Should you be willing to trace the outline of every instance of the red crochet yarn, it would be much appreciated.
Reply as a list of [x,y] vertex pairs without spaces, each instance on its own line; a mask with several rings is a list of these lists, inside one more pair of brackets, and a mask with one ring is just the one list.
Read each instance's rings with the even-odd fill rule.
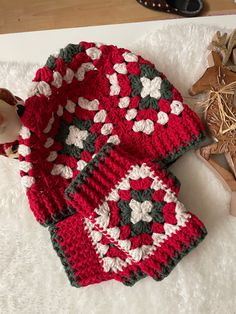
[[[130,152],[135,152],[141,157],[146,157],[167,163],[174,160],[188,149],[197,144],[203,137],[201,122],[195,113],[182,103],[182,98],[180,94],[162,73],[158,72],[151,63],[125,49],[121,49],[114,46],[101,45],[83,42],[78,45],[70,45],[61,51],[58,57],[50,57],[46,66],[38,70],[32,87],[31,96],[25,102],[25,111],[22,117],[24,127],[21,132],[19,153],[22,164],[22,171],[23,183],[26,187],[31,209],[42,224],[49,224],[68,214],[67,205],[63,198],[65,188],[101,148],[108,142],[121,142],[124,148]],[[51,186],[57,186],[52,191]]]
[[[110,240],[110,236],[100,232],[98,228],[92,223],[91,219],[83,218],[81,214],[83,210],[50,227],[50,230],[54,247],[62,261],[72,285],[79,287],[101,282],[107,280],[114,279],[122,282],[126,285],[132,285],[142,278],[146,277],[148,273],[144,272],[139,264],[131,262],[126,252]],[[158,171],[159,175],[162,180],[163,184],[167,184],[173,195],[179,194],[179,185],[175,178],[171,173],[153,164]],[[113,206],[111,208],[111,226],[119,221],[119,209],[115,202],[111,202]],[[159,191],[155,193],[155,200],[161,202],[164,198],[164,193]],[[152,228],[157,232],[163,232],[163,227],[160,223],[155,223]],[[121,227],[123,237],[128,236],[131,229],[127,226]],[[136,243],[138,244],[145,240],[146,235],[136,237]],[[67,194],[73,190],[73,186],[79,180],[79,176],[68,189]],[[121,194],[125,200],[129,195],[128,191],[122,191]],[[109,145],[101,150],[97,156],[103,156],[104,150],[109,149]],[[97,189],[92,188],[88,193],[93,194],[99,189],[101,180]],[[87,165],[86,169],[92,169],[94,160]],[[102,174],[108,179],[109,173],[106,171]],[[130,156],[126,163],[128,164],[130,160],[136,160]],[[137,187],[145,182],[144,181],[137,182]],[[85,177],[85,170],[83,170],[80,176]],[[161,208],[155,213],[161,215]],[[162,275],[167,268],[163,266]],[[82,203],[77,209],[83,209]],[[162,278],[160,273],[158,281]],[[160,259],[159,268],[162,263]],[[142,187],[147,188],[143,185]]]
[[[119,172],[114,176],[122,178],[128,165],[132,166],[138,155],[138,160],[157,160],[167,165],[187,150],[199,143],[203,137],[203,127],[198,117],[188,106],[183,104],[181,95],[169,81],[149,62],[125,49],[99,44],[82,42],[77,45],[69,45],[60,51],[57,57],[51,56],[44,67],[37,71],[29,97],[25,102],[25,110],[22,119],[23,126],[20,133],[19,157],[22,182],[26,189],[31,208],[37,220],[44,225],[51,225],[51,232],[55,248],[72,275],[71,280],[75,285],[85,285],[113,278],[132,284],[147,273],[157,279],[161,278],[160,265],[154,270],[147,270],[145,265],[130,263],[125,273],[114,272],[105,275],[98,260],[94,260],[93,266],[87,264],[88,269],[95,267],[91,274],[87,274],[83,256],[78,252],[91,252],[92,257],[97,249],[86,250],[92,247],[90,236],[92,231],[90,215],[97,206],[85,208],[78,214],[74,213],[81,207],[68,205],[68,201],[65,196],[65,190],[73,186],[83,169],[88,169],[108,147],[120,144],[125,152],[124,169],[120,168]],[[181,233],[184,237],[184,247],[178,246],[179,254],[177,260],[203,238],[205,233],[200,223],[192,215],[188,225]],[[96,206],[104,195],[98,194],[92,189],[87,191]],[[109,252],[115,250],[117,257],[125,253],[122,248],[111,241]],[[101,175],[95,186],[107,183]],[[106,177],[111,175],[113,168],[106,168]],[[123,233],[128,236],[128,227],[124,227]],[[177,191],[178,187],[173,183],[170,187]],[[163,190],[154,194],[160,198]],[[107,241],[105,232],[102,236],[102,241]],[[173,236],[174,242],[179,241],[178,236]],[[123,192],[124,199],[128,198],[127,192]],[[114,221],[118,219],[118,215],[114,215]],[[153,226],[155,230],[162,226]],[[155,253],[156,262],[159,258]],[[87,225],[84,231],[84,221]],[[147,188],[150,180],[146,181]],[[67,230],[74,230],[71,234]],[[173,257],[169,251],[169,258]],[[113,181],[110,187],[115,186]],[[78,240],[83,238],[83,243]],[[133,160],[132,155],[137,156]],[[173,211],[172,207],[167,210]],[[138,242],[143,240],[133,240]]]
[[[87,232],[96,232],[105,235],[113,245],[123,253],[123,258],[115,259],[116,275],[121,271],[123,282],[130,281],[130,276],[124,276],[123,269],[135,267],[140,272],[147,274],[156,280],[160,280],[167,275],[181,258],[184,250],[188,252],[200,242],[206,236],[206,230],[203,224],[197,217],[186,211],[185,207],[177,199],[172,177],[168,177],[167,173],[157,165],[149,161],[142,161],[129,155],[119,148],[112,148],[108,144],[84,169],[67,189],[68,204],[74,208],[82,215],[88,218],[89,224],[93,225]],[[95,244],[98,254],[102,259],[104,269],[114,266],[113,260],[106,255],[108,247],[101,245],[98,240]]]

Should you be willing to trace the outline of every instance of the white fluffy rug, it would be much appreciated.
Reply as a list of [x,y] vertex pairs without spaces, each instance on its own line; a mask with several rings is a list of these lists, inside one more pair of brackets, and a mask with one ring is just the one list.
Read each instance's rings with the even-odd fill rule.
[[[114,281],[106,282],[102,284],[85,288],[77,289],[70,286],[60,261],[53,250],[47,230],[36,223],[28,207],[27,200],[21,187],[17,161],[10,161],[0,157],[0,312],[6,314],[20,313],[25,314],[77,314],[115,314],[121,312],[125,314],[166,314],[178,313],[195,314],[232,314],[236,312],[236,218],[229,217],[229,206],[230,196],[213,174],[191,151],[178,160],[172,167],[173,172],[178,176],[182,183],[181,199],[190,210],[201,218],[207,227],[209,234],[200,246],[183,259],[168,277],[163,282],[156,282],[149,278],[144,279],[131,288]],[[216,28],[201,26],[186,26],[170,26],[149,34],[133,44],[133,50],[153,61],[186,96],[187,90],[206,66],[206,44],[210,39]],[[7,63],[0,63],[0,85],[9,89],[17,95],[25,98],[27,87],[38,65]]]

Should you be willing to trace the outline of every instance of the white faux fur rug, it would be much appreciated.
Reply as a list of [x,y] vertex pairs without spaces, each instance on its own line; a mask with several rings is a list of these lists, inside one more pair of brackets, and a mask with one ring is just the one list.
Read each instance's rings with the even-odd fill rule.
[[[38,224],[31,213],[25,196],[20,184],[17,161],[10,161],[0,156],[0,312],[6,314],[55,314],[115,314],[121,312],[125,314],[170,314],[174,313],[199,314],[236,314],[236,218],[228,216],[230,196],[211,171],[191,152],[180,158],[172,167],[172,170],[182,182],[181,199],[190,210],[201,218],[206,225],[209,234],[200,246],[183,259],[168,277],[161,282],[156,282],[149,278],[139,281],[132,289],[114,281],[106,282],[102,284],[79,289],[71,287],[59,259],[53,251],[48,231]],[[165,72],[170,80],[186,95],[189,87],[199,76],[206,66],[206,46],[216,29],[211,26],[170,26],[149,34],[133,44],[133,50],[154,62],[161,71]],[[38,65],[10,63],[0,63],[0,86],[8,88],[17,95],[25,98],[27,89]]]

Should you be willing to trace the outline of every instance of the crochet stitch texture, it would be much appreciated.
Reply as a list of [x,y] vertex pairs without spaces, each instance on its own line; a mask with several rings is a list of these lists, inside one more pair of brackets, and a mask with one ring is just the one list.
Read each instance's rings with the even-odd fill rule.
[[153,64],[125,49],[94,43],[81,42],[77,45],[69,45],[56,56],[51,56],[44,67],[37,71],[29,97],[25,102],[25,111],[21,118],[23,123],[20,135],[19,156],[22,182],[27,191],[30,206],[37,220],[45,226],[49,226],[54,247],[60,257],[72,284],[76,286],[83,286],[111,279],[115,279],[129,285],[148,275],[159,281],[169,273],[175,264],[204,238],[206,231],[203,224],[193,215],[187,212],[183,205],[177,201],[179,185],[176,179],[153,161],[157,161],[167,165],[203,139],[203,127],[198,117],[187,105],[183,104],[181,95],[162,73],[156,70]]

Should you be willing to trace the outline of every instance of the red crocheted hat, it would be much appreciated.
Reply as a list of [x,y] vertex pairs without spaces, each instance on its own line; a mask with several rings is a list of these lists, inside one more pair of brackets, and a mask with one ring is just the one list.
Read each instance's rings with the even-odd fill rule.
[[[32,211],[39,222],[44,225],[51,225],[51,233],[54,246],[70,274],[69,278],[73,284],[81,286],[113,278],[130,285],[147,274],[159,280],[167,270],[167,260],[157,259],[157,267],[150,268],[148,263],[128,263],[130,256],[103,231],[101,247],[107,241],[111,241],[105,258],[112,258],[112,263],[117,266],[116,271],[105,272],[99,259],[93,259],[85,263],[83,254],[97,255],[97,249],[92,240],[91,232],[97,232],[99,228],[88,214],[93,214],[66,199],[65,191],[74,184],[84,169],[90,168],[107,146],[120,145],[125,153],[124,165],[130,165],[134,162],[146,160],[150,162],[155,159],[167,165],[190,148],[198,144],[203,139],[203,127],[198,117],[188,106],[183,104],[181,96],[163,74],[157,71],[151,63],[125,49],[104,45],[83,42],[78,45],[70,45],[60,51],[58,56],[49,58],[45,67],[38,70],[29,97],[25,102],[25,111],[21,118],[23,125],[20,134],[19,147],[20,171]],[[181,233],[187,240],[178,246],[179,258],[191,248],[190,241],[194,247],[205,234],[205,230],[201,222],[192,215],[187,227]],[[97,201],[103,198],[104,194],[97,194],[93,187],[87,193]],[[116,262],[119,257],[127,267],[119,268]],[[108,167],[104,176],[108,176],[114,169]],[[165,256],[169,259],[174,256],[174,249]],[[178,190],[175,184],[172,184],[173,190]],[[177,206],[173,206],[169,210],[173,212]],[[98,186],[105,181],[96,181]],[[143,243],[139,236],[137,243]],[[166,271],[161,271],[162,265]]]
[[23,127],[21,132],[19,152],[20,156],[22,181],[26,188],[31,208],[37,219],[43,224],[49,224],[69,214],[64,197],[64,192],[70,182],[103,146],[108,142],[120,142],[127,151],[136,153],[141,158],[146,157],[167,163],[173,161],[179,156],[192,147],[196,146],[203,139],[203,127],[198,117],[188,106],[183,104],[181,95],[169,81],[149,62],[125,49],[92,43],[81,42],[77,45],[70,45],[60,51],[57,57],[51,56],[44,67],[38,70],[29,97],[25,102],[25,111],[22,117]]

